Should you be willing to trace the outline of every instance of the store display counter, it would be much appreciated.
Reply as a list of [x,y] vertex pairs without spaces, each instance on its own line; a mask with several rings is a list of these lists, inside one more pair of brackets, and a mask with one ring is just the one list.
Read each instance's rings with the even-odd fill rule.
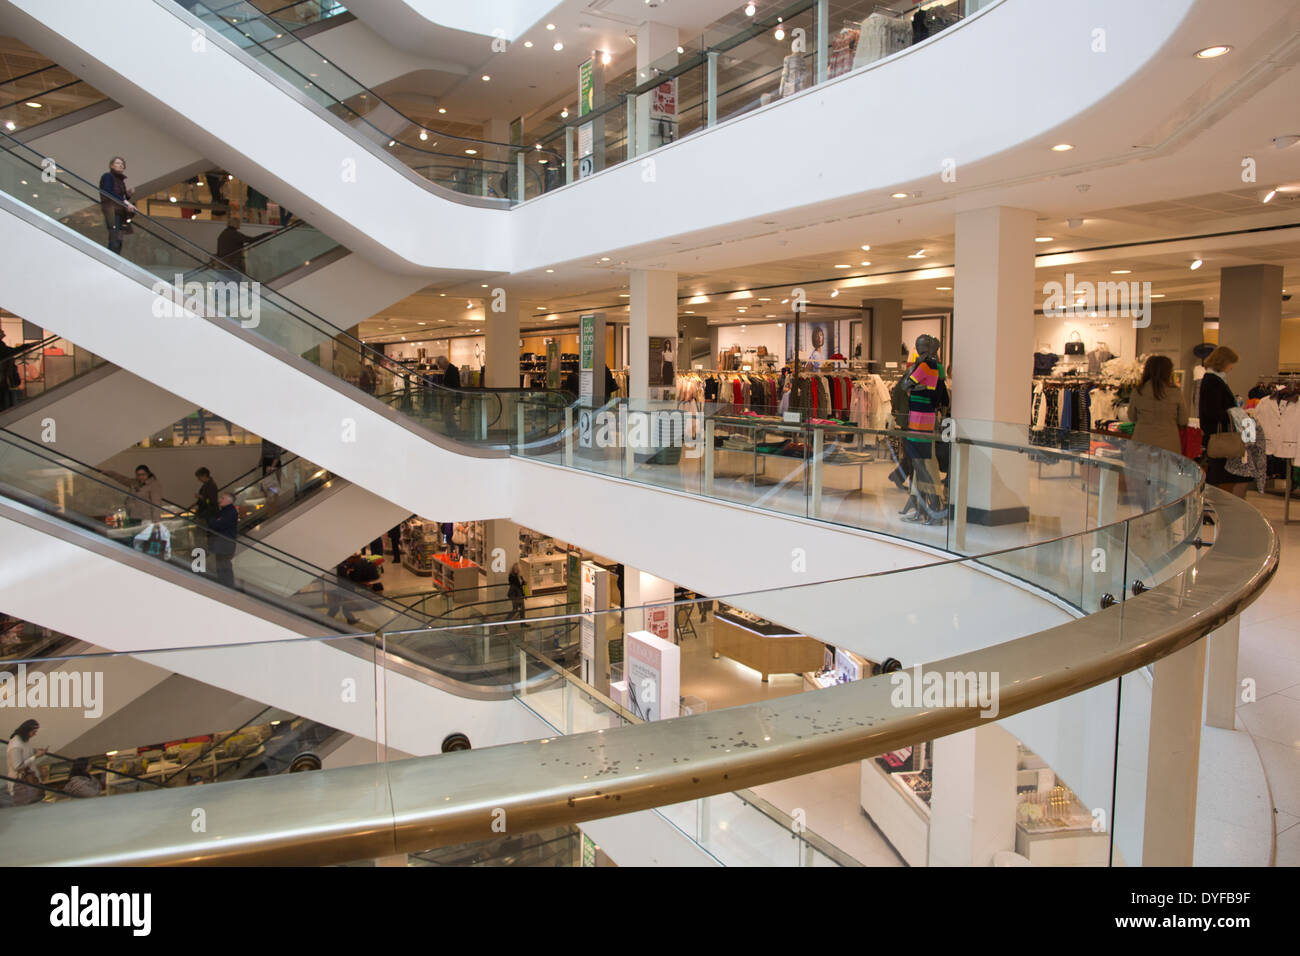
[[1017,824],[1015,850],[1036,866],[1109,866],[1109,836],[1104,832],[1093,832],[1091,815],[1060,824]]
[[533,594],[547,591],[563,589],[567,586],[567,577],[566,568],[567,556],[561,552],[553,554],[535,554],[520,558],[520,565],[526,582]]
[[920,774],[908,772],[888,772],[880,765],[875,757],[861,761],[860,805],[862,809],[907,864],[911,866],[928,866],[930,815],[929,803],[912,784],[920,784]]
[[824,659],[824,644],[814,639],[794,632],[745,612],[732,609],[720,610],[715,613],[713,636],[715,656],[726,656],[760,672],[763,682],[768,681],[770,673],[789,673],[800,674],[806,671],[814,671],[821,667]]
[[481,585],[480,568],[476,563],[467,559],[454,557],[449,553],[433,554],[432,567],[432,583],[437,587],[453,593],[453,606],[472,603],[476,600],[477,588]]

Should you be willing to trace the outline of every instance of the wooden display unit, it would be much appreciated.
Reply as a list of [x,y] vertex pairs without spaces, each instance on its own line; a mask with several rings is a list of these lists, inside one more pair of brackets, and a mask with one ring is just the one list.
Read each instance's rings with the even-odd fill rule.
[[437,587],[453,593],[453,606],[474,602],[481,583],[479,565],[467,559],[456,559],[446,552],[433,555],[432,568],[432,583]]
[[823,643],[807,636],[791,632],[782,627],[740,612],[720,610],[714,614],[713,638],[715,655],[726,656],[760,672],[763,682],[767,682],[771,673],[801,674],[806,671],[815,671],[822,666],[824,653]]

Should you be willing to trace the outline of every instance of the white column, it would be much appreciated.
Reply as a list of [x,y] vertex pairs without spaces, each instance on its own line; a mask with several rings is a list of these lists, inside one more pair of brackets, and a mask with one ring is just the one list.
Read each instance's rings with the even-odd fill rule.
[[1156,662],[1153,674],[1142,861],[1143,866],[1192,866],[1193,856],[1206,648],[1205,640],[1198,642]]
[[1238,659],[1241,619],[1238,615],[1208,636],[1205,721],[1207,725],[1230,730],[1235,730],[1235,713],[1238,697]]
[[519,369],[520,339],[520,302],[512,290],[506,290],[503,300],[504,311],[493,311],[496,296],[485,299],[485,335],[486,363],[485,386],[491,388],[520,388]]
[[[637,32],[637,86],[653,78],[649,68],[653,63],[663,69],[677,64],[676,51],[679,42],[677,27],[646,21],[639,26]],[[638,156],[662,144],[651,140],[650,107],[653,96],[653,91],[637,97],[635,124],[635,152]]]
[[510,567],[519,560],[519,526],[507,519],[493,519],[484,521],[484,557],[486,577],[488,585],[501,585],[507,583]]
[[933,740],[932,791],[928,864],[932,866],[990,866],[995,852],[1015,849],[1017,749],[1016,739],[993,723]]
[[667,336],[677,339],[677,276],[675,272],[652,270],[634,270],[630,275],[629,350],[629,398],[644,401],[648,398],[649,360],[649,336]]
[[1244,395],[1260,377],[1275,374],[1279,369],[1283,268],[1276,265],[1248,265],[1221,269],[1219,307],[1219,343],[1231,347],[1241,357],[1237,367],[1227,375],[1235,393]]
[[[1029,418],[1036,291],[1034,276],[1034,242],[1036,217],[1033,211],[1006,207],[994,207],[957,213],[955,238],[954,325],[952,349],[953,415],[967,424],[960,433],[976,438],[1025,440],[1023,431],[999,429],[988,423],[1026,424]],[[1022,455],[975,449],[971,452],[968,516],[973,523],[1002,524],[1028,520],[1028,462]]]

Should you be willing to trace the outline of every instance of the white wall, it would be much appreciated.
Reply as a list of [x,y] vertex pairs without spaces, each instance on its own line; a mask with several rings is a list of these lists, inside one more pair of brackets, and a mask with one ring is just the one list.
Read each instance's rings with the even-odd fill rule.
[[254,529],[252,536],[266,544],[296,556],[319,568],[332,568],[346,557],[385,533],[410,515],[409,511],[343,479],[335,479],[331,484],[338,486],[317,492],[310,500]]
[[1084,316],[1069,316],[1065,317],[1038,315],[1035,318],[1033,347],[1036,352],[1044,345],[1050,345],[1052,351],[1064,358],[1064,347],[1066,342],[1072,340],[1073,333],[1078,332],[1085,345],[1085,352],[1091,351],[1103,341],[1114,356],[1130,360],[1136,357],[1136,330],[1129,319],[1118,319],[1099,317],[1095,319]]
[[[152,470],[161,484],[163,497],[181,506],[188,506],[193,502],[200,483],[193,473],[199,467],[208,467],[217,486],[223,486],[260,464],[260,444],[226,445],[211,444],[219,437],[224,438],[224,425],[207,423],[207,445],[195,445],[196,437],[191,431],[191,445],[177,447],[129,448],[102,462],[99,467],[132,477],[136,465],[143,464]],[[86,420],[93,422],[109,416],[95,415]],[[108,407],[116,415],[116,406]]]

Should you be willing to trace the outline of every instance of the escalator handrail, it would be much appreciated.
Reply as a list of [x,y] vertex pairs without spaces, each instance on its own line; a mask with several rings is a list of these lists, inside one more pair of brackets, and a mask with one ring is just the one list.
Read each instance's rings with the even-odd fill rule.
[[[123,771],[113,770],[106,766],[104,770],[105,775],[110,774],[131,779],[150,786],[159,787],[164,786],[156,781],[149,780]],[[46,755],[55,759],[64,761],[70,764],[81,758],[73,758],[63,754],[47,751]],[[90,760],[97,759],[93,757],[85,759]]]
[[[356,353],[362,361],[384,369],[402,380],[418,382],[420,387],[453,395],[474,394],[477,389],[452,389],[411,370],[369,347],[343,329],[278,292],[264,289],[262,293],[280,306],[290,318],[319,332],[326,332],[338,344]],[[210,252],[138,210],[131,218],[131,223],[146,226],[146,231],[165,244],[195,260],[194,268],[184,275],[212,272],[213,257]],[[102,199],[99,187],[64,168],[58,168],[56,182],[79,193],[89,202],[98,205]],[[42,169],[40,153],[0,129],[0,148],[7,145],[9,154],[38,170]],[[249,281],[261,283],[232,266],[223,266],[220,271],[243,277]],[[558,394],[539,389],[518,389],[520,395]],[[34,162],[27,154],[37,157]],[[340,379],[343,384],[352,384]]]
[[[233,539],[204,528],[207,534],[217,536],[247,549],[263,553],[279,564],[287,564],[296,570],[355,593],[348,595],[363,599],[400,617],[423,619],[429,617],[401,606],[373,591],[356,587],[354,583],[341,578],[335,572],[317,567],[282,550],[254,539],[238,536]],[[116,493],[138,502],[147,507],[155,507],[150,501],[122,488],[97,469],[64,454],[53,457],[46,453],[48,449],[39,444],[7,430],[0,428],[0,444],[8,444],[58,467],[71,471],[80,471],[83,477],[102,486],[109,487]],[[190,514],[189,510],[162,498],[162,507],[178,516]],[[285,609],[298,613],[302,610],[291,605]],[[49,513],[48,502],[42,502],[44,512]],[[66,463],[78,466],[70,469]]]

